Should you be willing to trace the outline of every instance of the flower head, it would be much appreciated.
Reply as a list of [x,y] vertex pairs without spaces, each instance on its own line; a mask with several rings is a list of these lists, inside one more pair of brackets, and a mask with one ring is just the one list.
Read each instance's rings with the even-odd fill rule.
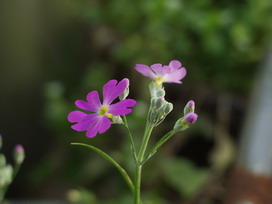
[[101,103],[99,96],[97,91],[93,91],[88,93],[86,97],[87,101],[80,100],[76,100],[75,103],[76,106],[81,109],[92,112],[93,113],[86,113],[79,111],[73,111],[69,113],[68,117],[68,121],[72,123],[77,123],[71,126],[71,128],[79,132],[86,131],[86,136],[91,138],[96,136],[97,133],[102,134],[110,128],[111,124],[111,120],[114,116],[127,115],[133,111],[129,108],[136,105],[136,101],[132,99],[125,99],[118,102],[114,104],[111,103],[123,93],[128,86],[130,80],[124,79],[118,83],[117,80],[111,80],[106,83],[103,88],[103,103]]
[[178,60],[173,60],[166,66],[167,65],[158,64],[154,64],[149,67],[149,66],[141,64],[136,64],[136,65],[135,69],[143,75],[150,78],[151,80],[155,81],[155,85],[159,85],[163,83],[175,83],[182,84],[181,80],[185,77],[186,73],[186,70]]

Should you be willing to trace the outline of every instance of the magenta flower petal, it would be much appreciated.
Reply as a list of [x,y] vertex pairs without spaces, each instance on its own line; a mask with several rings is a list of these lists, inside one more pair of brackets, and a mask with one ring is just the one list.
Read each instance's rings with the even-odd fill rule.
[[150,78],[155,81],[155,83],[159,84],[164,83],[177,83],[181,84],[182,83],[181,81],[184,77],[186,75],[186,71],[184,67],[183,69],[181,62],[180,62],[177,60],[172,60],[169,64],[168,66],[160,64],[154,64],[149,67],[146,65],[142,65],[137,64],[135,68],[136,70],[145,76],[149,77]]
[[87,116],[87,114],[80,111],[73,111],[69,113],[68,117],[68,121],[74,123],[74,122],[78,122],[82,120]]
[[110,105],[109,110],[108,112],[114,115],[125,115],[130,113],[133,111],[128,107],[132,107],[136,105],[136,101],[132,99],[126,99],[124,100],[123,100],[117,103]]
[[178,60],[173,60],[169,63],[169,67],[174,71],[175,70],[177,70],[182,67],[181,61],[180,63]]
[[88,121],[82,121],[84,122],[80,122],[71,126],[72,129],[78,131],[78,132],[87,131],[89,126],[93,124]]
[[98,121],[95,121],[97,122],[93,123],[91,127],[87,129],[86,136],[90,138],[92,138],[96,136],[97,134],[99,129],[99,125],[100,125]]
[[163,76],[164,72],[163,74],[163,68],[162,64],[160,64],[156,63],[158,64],[154,64],[149,67],[156,73],[156,75],[160,76]]
[[71,128],[77,131],[79,131],[79,132],[88,130],[88,128],[90,128],[97,120],[97,114],[95,113],[91,114],[85,114],[87,115],[83,118],[76,124],[71,126]]
[[85,120],[87,121],[82,121],[76,124],[71,126],[72,129],[77,131],[79,132],[86,131],[91,127],[92,127],[95,122],[95,120]]
[[163,66],[162,71],[163,75],[162,73],[162,76],[169,74],[173,73],[172,72],[172,70],[170,66]]
[[102,102],[105,102],[105,98],[108,98],[111,94],[111,90],[114,89],[114,88],[117,84],[117,80],[111,80],[107,82],[103,87],[103,97],[104,101]]
[[75,104],[77,107],[82,109],[85,110],[93,112],[96,112],[97,111],[97,107],[91,103],[86,102],[86,101],[81,100],[77,100],[76,99]]
[[98,110],[98,108],[102,106],[101,103],[98,92],[96,91],[91,91],[93,92],[89,92],[86,97],[87,101],[93,105],[95,108],[96,106],[96,110]]
[[103,90],[103,103],[104,105],[108,105],[115,99],[124,92],[128,85],[128,80],[126,79],[124,79],[117,84],[117,81],[115,80],[111,80],[106,84],[104,85]]
[[179,83],[180,85],[181,81],[179,80],[182,80],[186,75],[186,69],[184,68],[180,68],[182,69],[179,69],[176,71],[170,74],[166,75],[165,74],[164,80],[165,78],[165,82],[175,83]]
[[155,76],[154,72],[146,65],[140,64],[136,64],[136,65],[135,69],[139,72],[145,76],[151,78],[149,79],[154,80]]
[[88,137],[92,138],[96,136],[98,132],[100,134],[101,134],[105,132],[111,127],[111,123],[109,119],[105,116],[101,116],[103,117],[98,117],[96,121],[92,126],[88,128],[86,135]]
[[107,131],[111,126],[111,121],[105,116],[103,116],[100,120],[99,122],[100,124],[98,131],[100,134],[101,134]]
[[195,113],[191,112],[187,114],[184,116],[184,120],[187,124],[191,125],[189,124],[194,124],[197,120],[198,119],[198,115]]
[[128,99],[122,100],[118,103],[111,105],[112,101],[122,94],[129,85],[129,80],[125,78],[121,81],[118,84],[116,80],[111,80],[103,86],[103,94],[104,100],[102,105],[99,96],[97,91],[89,92],[86,98],[87,102],[86,101],[78,100],[75,102],[76,106],[82,109],[93,112],[95,113],[87,114],[80,111],[72,111],[68,116],[68,121],[73,123],[76,122],[75,124],[70,127],[75,130],[80,132],[82,131],[86,131],[86,135],[91,138],[96,136],[98,133],[101,134],[108,130],[111,125],[111,120],[108,118],[112,118],[112,116],[123,115],[130,113],[132,110],[128,108],[136,105],[136,100]]

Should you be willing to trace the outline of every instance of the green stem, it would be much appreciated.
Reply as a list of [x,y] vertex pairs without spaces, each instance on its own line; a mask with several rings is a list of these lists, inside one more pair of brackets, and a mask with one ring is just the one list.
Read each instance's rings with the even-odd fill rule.
[[142,165],[137,164],[136,166],[135,173],[135,185],[134,200],[134,204],[141,204],[140,192],[141,184],[141,179]]
[[137,161],[137,154],[133,138],[129,128],[127,120],[125,114],[123,117],[124,124],[126,128],[128,133],[129,139],[131,146],[131,150],[135,161]]
[[154,126],[147,122],[143,139],[138,156],[138,157],[135,169],[135,185],[134,200],[134,204],[139,204],[141,203],[140,194],[141,182],[142,164],[141,164],[143,160],[148,143],[148,142],[150,138],[151,133],[154,127]]
[[163,136],[152,148],[147,155],[143,160],[141,164],[143,164],[153,156],[161,146],[165,143],[174,135],[178,132],[182,130],[179,129],[174,129],[172,130]]
[[121,174],[128,185],[132,192],[134,192],[134,185],[126,171],[112,158],[107,154],[101,150],[91,145],[89,145],[82,143],[71,143],[71,145],[77,145],[86,147],[96,152],[97,153],[103,158],[109,162],[114,165]]
[[13,180],[14,180],[20,169],[21,165],[22,164],[16,164],[13,172]]

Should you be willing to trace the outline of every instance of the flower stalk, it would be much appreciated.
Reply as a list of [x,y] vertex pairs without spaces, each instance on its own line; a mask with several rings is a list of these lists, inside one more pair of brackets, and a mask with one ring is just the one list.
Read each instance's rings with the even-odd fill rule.
[[147,123],[143,139],[139,152],[137,162],[135,168],[135,185],[134,200],[134,204],[139,204],[141,203],[140,194],[141,183],[142,167],[143,166],[142,162],[144,158],[145,153],[148,145],[148,142],[150,138],[154,125],[151,125],[148,121]]
[[127,120],[125,114],[123,117],[124,124],[127,130],[128,135],[131,147],[132,154],[135,161],[136,163],[137,161],[137,154],[135,146],[134,140],[130,131]]
[[152,148],[147,155],[146,155],[141,163],[142,165],[151,158],[164,143],[165,143],[173,136],[178,132],[182,130],[179,129],[174,129],[172,130],[163,136]]
[[[103,87],[103,102],[101,102],[97,91],[89,92],[86,97],[86,101],[80,100],[75,100],[75,105],[79,108],[88,112],[86,113],[78,110],[70,112],[68,116],[68,121],[74,124],[70,127],[79,132],[86,132],[86,136],[90,138],[94,137],[105,132],[110,128],[112,124],[121,124],[125,126],[127,131],[129,141],[131,148],[131,152],[135,162],[134,177],[133,182],[127,172],[111,157],[103,151],[91,145],[80,143],[70,143],[73,145],[84,146],[96,152],[103,158],[115,166],[118,171],[120,172],[134,196],[134,204],[142,204],[141,197],[141,181],[143,165],[157,152],[159,148],[177,133],[183,131],[196,122],[198,115],[194,112],[195,108],[195,104],[192,100],[187,103],[183,111],[183,117],[177,120],[173,129],[163,136],[146,154],[149,142],[153,129],[163,122],[166,117],[173,109],[173,104],[167,101],[165,97],[164,83],[172,83],[181,84],[186,74],[186,70],[178,60],[172,60],[169,65],[155,64],[149,66],[141,64],[137,64],[135,69],[143,75],[150,78],[152,81],[149,85],[150,95],[151,95],[149,111],[148,111],[145,129],[139,151],[136,151],[135,143],[126,118],[126,115],[132,113],[132,107],[136,106],[136,101],[132,99],[127,99],[129,92],[129,80],[125,78],[121,81],[113,80],[108,81]],[[114,102],[118,97],[120,101]]]

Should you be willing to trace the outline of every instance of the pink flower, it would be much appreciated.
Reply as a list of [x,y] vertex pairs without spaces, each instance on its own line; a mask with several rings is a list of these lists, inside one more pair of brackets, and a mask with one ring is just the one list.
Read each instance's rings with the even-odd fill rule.
[[164,66],[161,64],[154,64],[149,67],[149,66],[141,64],[136,64],[136,65],[135,69],[143,75],[150,78],[152,80],[154,80],[157,85],[164,83],[176,83],[180,84],[182,83],[181,80],[185,77],[186,73],[186,70],[178,60],[172,60],[169,64],[168,66]]
[[68,117],[68,121],[72,123],[77,123],[73,125],[72,124],[71,128],[79,132],[86,131],[86,136],[91,138],[96,136],[97,133],[102,134],[110,128],[111,124],[110,118],[114,117],[112,116],[127,115],[133,111],[129,108],[136,105],[136,101],[132,99],[125,99],[113,104],[112,103],[116,98],[120,96],[129,85],[129,79],[124,79],[117,84],[117,80],[111,80],[104,85],[103,90],[103,103],[100,102],[99,96],[97,91],[93,91],[88,93],[86,97],[87,101],[80,100],[76,100],[75,104],[77,107],[87,111],[94,112],[89,114],[79,111],[73,111],[69,113]]

